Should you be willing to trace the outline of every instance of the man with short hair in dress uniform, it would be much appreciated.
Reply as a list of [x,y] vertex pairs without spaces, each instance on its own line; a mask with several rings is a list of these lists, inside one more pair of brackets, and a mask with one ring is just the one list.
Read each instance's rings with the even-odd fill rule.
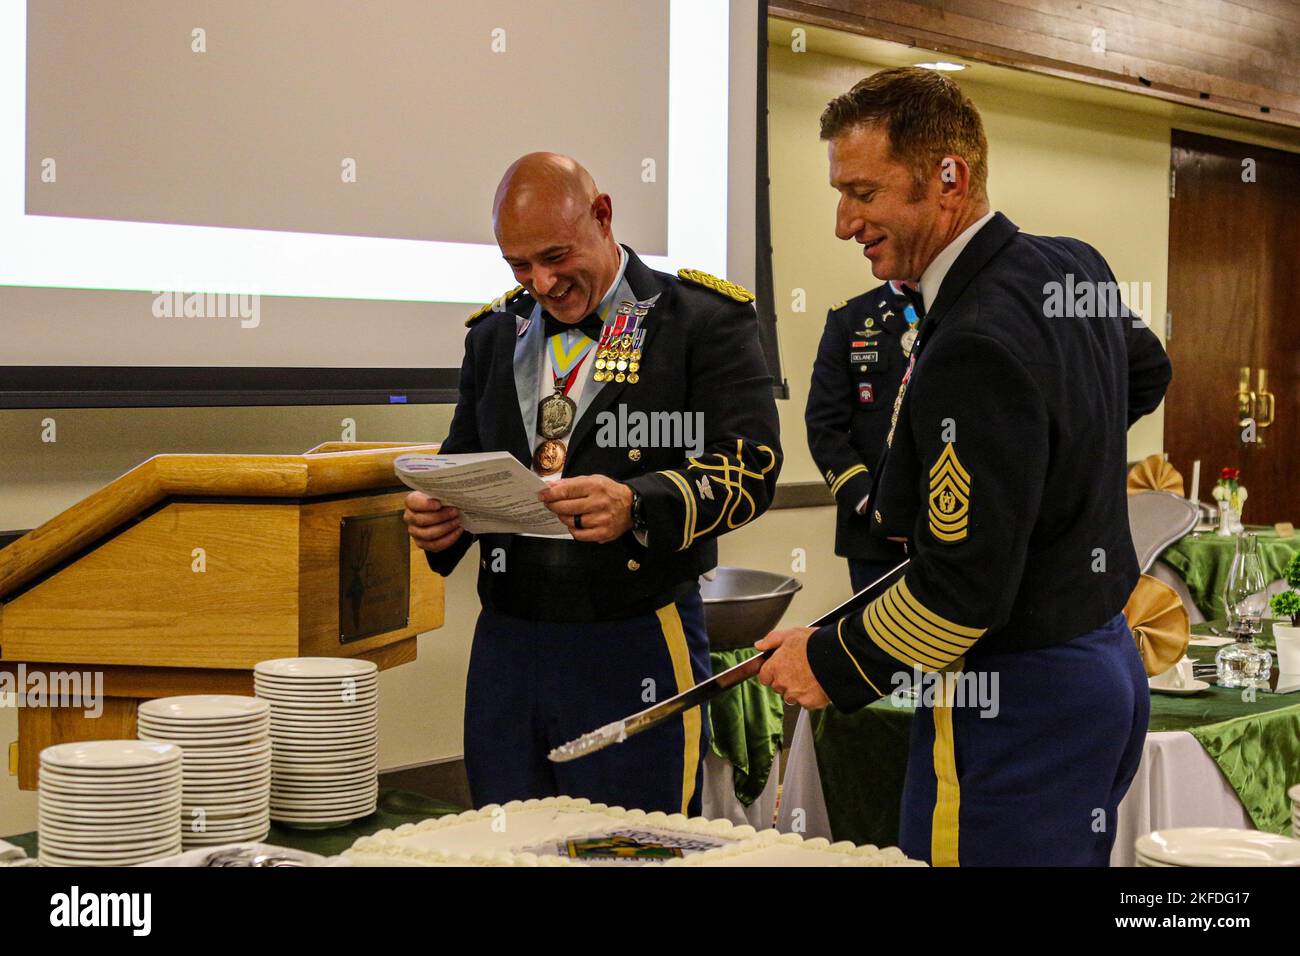
[[899,564],[906,556],[903,543],[872,535],[867,503],[884,452],[891,411],[918,331],[919,317],[903,283],[891,281],[832,307],[828,312],[811,379],[805,417],[810,452],[837,503],[835,553],[848,559],[851,585],[855,593]]
[[[565,794],[641,809],[699,814],[708,713],[694,707],[674,723],[575,762],[550,763],[549,750],[582,734],[687,689],[710,673],[698,577],[717,565],[716,537],[756,519],[771,503],[781,462],[772,380],[760,348],[752,295],[737,285],[692,269],[669,275],[651,270],[612,234],[612,201],[574,159],[535,152],[516,160],[502,179],[492,207],[496,239],[520,286],[470,317],[456,408],[443,453],[507,450],[550,483],[539,497],[571,531],[573,539],[491,534],[480,535],[479,593],[483,606],[475,630],[466,688],[465,761],[474,805]],[[455,510],[416,491],[407,497],[407,526],[435,572],[448,576],[472,543]]]
[[1114,841],[1117,807],[1136,771],[1147,729],[1149,691],[1137,648],[1121,611],[1140,576],[1127,521],[1126,428],[1159,405],[1170,377],[1170,363],[1155,335],[1124,308],[1102,307],[1061,319],[1045,302],[1055,288],[1114,289],[1114,277],[1100,253],[1080,240],[1026,235],[988,204],[987,146],[978,112],[950,78],[922,68],[899,68],[876,73],[830,103],[821,117],[832,186],[840,193],[836,235],[860,242],[876,276],[919,280],[922,325],[893,411],[885,458],[869,504],[877,533],[907,539],[910,562],[903,576],[870,604],[823,628],[774,631],[757,645],[775,651],[759,678],[804,707],[858,708],[909,683],[919,689],[901,810],[900,845],[908,855],[939,865],[1106,865]]

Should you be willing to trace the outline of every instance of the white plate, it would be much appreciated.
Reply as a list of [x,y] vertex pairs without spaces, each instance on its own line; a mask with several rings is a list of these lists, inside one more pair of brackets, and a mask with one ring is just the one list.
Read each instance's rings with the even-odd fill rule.
[[376,721],[380,715],[380,710],[375,706],[365,706],[365,708],[352,708],[331,704],[326,708],[275,708],[270,715],[270,729],[273,735],[276,728],[295,723],[363,723],[367,721]]
[[377,726],[330,726],[326,727],[301,725],[274,731],[271,739],[274,746],[278,748],[282,744],[296,739],[307,741],[354,741],[360,739],[377,739],[378,731]]
[[180,840],[179,828],[174,834],[143,841],[126,839],[115,842],[85,843],[68,841],[43,834],[38,835],[38,845],[41,850],[49,849],[50,851],[64,855],[76,855],[90,858],[148,853],[164,850]]
[[139,705],[138,714],[145,717],[167,719],[174,721],[217,720],[228,720],[258,716],[266,712],[267,706],[254,696],[214,695],[182,695],[149,700]]
[[161,851],[154,851],[132,856],[124,856],[112,859],[92,859],[71,855],[48,853],[43,849],[39,851],[38,860],[42,866],[74,867],[97,866],[131,866],[177,855],[181,852],[180,840],[175,845],[168,847]]
[[335,824],[344,824],[373,815],[374,809],[364,809],[360,811],[345,811],[338,813],[307,813],[303,814],[279,813],[272,813],[273,822],[310,827],[314,825]]
[[234,835],[252,828],[261,828],[268,827],[270,823],[269,808],[259,814],[236,820],[221,822],[207,821],[204,830],[192,830],[187,826],[182,833],[182,839],[201,838],[223,836],[232,841]]
[[63,866],[125,866],[159,859],[179,853],[180,838],[173,843],[157,848],[133,851],[117,854],[95,854],[86,852],[48,849],[40,846],[38,858],[43,865],[48,861]]
[[213,846],[218,846],[230,843],[257,842],[263,842],[270,832],[270,825],[269,821],[264,825],[259,825],[247,830],[215,835],[195,834],[184,839],[185,849]]
[[260,706],[259,712],[242,715],[189,720],[170,717],[157,717],[141,714],[137,716],[137,724],[159,727],[202,730],[214,730],[226,727],[234,728],[256,726],[265,722],[269,717],[270,705],[267,700],[257,697],[247,698],[257,702]]
[[90,825],[83,823],[64,823],[38,814],[38,833],[47,832],[72,837],[83,835],[87,837],[106,834],[115,835],[119,834],[136,836],[167,833],[171,827],[179,826],[179,818],[174,819],[169,815],[166,819],[149,821],[141,824],[132,823],[128,825],[114,824]]
[[84,825],[109,826],[116,825],[137,826],[158,822],[164,822],[179,814],[182,805],[179,799],[174,803],[160,806],[155,810],[145,811],[135,810],[118,812],[112,811],[89,811],[85,809],[69,809],[64,807],[45,805],[38,805],[38,818],[54,824],[74,826]]
[[273,768],[272,777],[277,780],[303,780],[307,783],[324,777],[350,780],[364,774],[378,774],[378,766],[375,760],[367,763],[357,763],[353,766],[339,766],[317,765],[313,763],[289,763]]
[[270,766],[271,758],[269,754],[251,760],[243,761],[237,763],[230,761],[196,762],[192,765],[187,765],[185,769],[185,777],[194,778],[195,773],[224,773],[234,776],[247,774],[255,771],[262,770]]
[[38,807],[61,809],[65,812],[87,813],[95,815],[145,813],[180,801],[182,792],[179,786],[167,792],[157,792],[145,795],[123,795],[123,799],[106,800],[93,795],[71,797],[46,791],[38,791]]
[[321,719],[345,720],[378,715],[377,698],[371,701],[360,701],[347,703],[335,700],[321,701],[272,701],[271,723],[302,717]]
[[183,748],[197,748],[228,749],[255,744],[268,737],[271,730],[269,720],[265,725],[254,728],[228,730],[198,731],[162,729],[139,724],[136,735],[142,740],[174,742]]
[[254,686],[278,686],[301,687],[308,689],[333,686],[352,686],[358,688],[377,686],[378,682],[377,670],[369,674],[346,675],[315,677],[287,676],[254,672]]
[[1158,693],[1176,696],[1190,696],[1201,692],[1207,689],[1211,686],[1208,682],[1194,678],[1187,686],[1180,688],[1169,687],[1150,684],[1150,689],[1152,693]]
[[357,689],[333,687],[321,689],[319,692],[305,693],[297,689],[293,690],[260,686],[257,691],[258,698],[273,706],[277,703],[300,701],[311,703],[328,703],[333,702],[347,704],[369,703],[378,699],[378,688]]
[[356,658],[320,657],[298,657],[276,659],[259,662],[254,666],[254,674],[275,677],[316,679],[323,678],[358,677],[376,674],[378,669],[377,664],[371,661]]
[[239,758],[255,756],[270,751],[271,741],[269,735],[264,739],[258,740],[223,748],[213,747],[191,748],[183,753],[183,762],[193,757],[198,757],[204,759]]
[[285,766],[310,766],[326,761],[353,763],[363,760],[374,760],[377,756],[377,746],[372,742],[358,746],[346,745],[323,746],[309,749],[289,748],[279,748],[273,756],[272,767],[277,768]]
[[1136,851],[1150,861],[1182,866],[1229,867],[1236,866],[1275,866],[1300,867],[1300,840],[1260,831],[1211,827],[1186,827],[1153,831],[1137,840]]
[[141,724],[137,728],[137,735],[141,740],[169,742],[174,742],[183,749],[233,749],[257,745],[269,737],[271,726],[269,722],[256,728],[210,731],[176,730],[158,728]]
[[39,780],[39,789],[74,799],[95,796],[118,799],[124,796],[135,796],[142,797],[156,794],[160,788],[156,782],[150,781],[128,784],[103,785],[98,781],[91,782],[67,781],[52,778],[46,775]]
[[176,820],[169,829],[161,829],[150,831],[119,831],[107,830],[98,834],[81,832],[55,830],[49,828],[38,830],[38,839],[40,843],[53,846],[61,845],[65,848],[83,846],[90,850],[105,850],[113,848],[136,847],[150,847],[171,842],[180,832],[180,822]]
[[353,700],[344,700],[338,697],[262,697],[270,706],[270,714],[282,714],[292,710],[377,710],[380,703],[380,696],[375,695],[371,697],[358,697]]
[[122,772],[164,768],[174,762],[179,762],[181,754],[179,748],[169,745],[133,740],[96,740],[53,745],[40,751],[40,764],[56,767],[81,769],[96,772],[118,771]]

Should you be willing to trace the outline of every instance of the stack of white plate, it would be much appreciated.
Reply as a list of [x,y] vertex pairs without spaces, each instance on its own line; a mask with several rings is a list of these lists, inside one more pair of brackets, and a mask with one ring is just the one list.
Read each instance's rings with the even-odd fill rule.
[[1152,867],[1300,867],[1300,839],[1254,830],[1212,827],[1187,827],[1154,831],[1136,841],[1137,865]]
[[99,866],[130,865],[174,855],[181,850],[180,815],[182,784],[182,750],[172,745],[131,740],[101,740],[53,745],[40,752],[38,807],[39,863],[48,866]]
[[183,803],[181,811],[183,845],[186,849],[208,845],[261,840],[270,833],[269,802],[271,772],[270,709],[267,703],[254,697],[227,695],[188,695],[155,699],[141,704],[137,713],[138,737],[174,743],[183,749]]
[[375,812],[378,791],[377,764],[378,692],[377,667],[373,662],[348,658],[303,657],[263,661],[254,667],[255,693],[270,703],[272,745],[271,819],[295,827],[338,827]]
[[1292,807],[1292,836],[1300,840],[1300,783],[1288,790],[1288,797],[1290,798]]

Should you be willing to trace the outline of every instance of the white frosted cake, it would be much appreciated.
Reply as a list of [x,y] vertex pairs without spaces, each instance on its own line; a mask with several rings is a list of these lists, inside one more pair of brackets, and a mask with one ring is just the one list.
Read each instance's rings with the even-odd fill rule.
[[671,866],[924,866],[921,862],[909,860],[899,849],[838,843],[734,825],[728,822],[613,807],[569,797],[552,797],[483,808],[403,826],[358,839],[343,856],[356,866],[620,866],[644,864]]

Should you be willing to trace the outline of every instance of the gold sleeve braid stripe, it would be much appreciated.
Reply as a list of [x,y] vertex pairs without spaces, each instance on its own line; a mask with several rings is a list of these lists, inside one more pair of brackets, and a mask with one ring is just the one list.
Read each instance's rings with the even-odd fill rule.
[[675,485],[682,496],[684,509],[682,541],[677,550],[685,550],[693,539],[697,515],[696,503],[686,480],[677,472],[670,470],[658,472]]
[[[744,463],[744,440],[737,438],[734,457],[716,452],[717,464],[707,464],[702,460],[694,458],[688,459],[688,471],[697,471],[709,473],[712,481],[726,488],[726,495],[717,517],[711,525],[696,530],[686,546],[702,535],[712,533],[725,519],[727,530],[735,530],[757,517],[759,510],[752,494],[745,486],[746,480],[754,480],[762,484],[764,477],[776,464],[776,455],[767,445],[754,446],[757,451],[766,455],[767,463],[756,472],[746,467]],[[737,515],[742,505],[747,505],[747,514]]]
[[842,636],[842,629],[844,618],[841,618],[837,625],[837,637],[841,647],[846,655],[852,662],[855,668],[861,677],[876,694],[881,697],[885,696],[867,676],[856,658],[849,649]]
[[860,473],[864,473],[868,470],[865,465],[858,464],[851,467],[841,474],[830,486],[831,495],[837,495],[839,491],[849,479]]
[[971,628],[952,622],[922,605],[909,590],[905,577],[863,611],[862,620],[868,636],[885,653],[902,662],[925,671],[941,670],[963,655],[987,630],[983,628]]
[[949,441],[929,472],[928,516],[930,533],[938,540],[951,543],[966,539],[968,528],[968,517],[971,488],[971,477],[958,459],[953,445]]
[[[718,464],[708,464],[697,458],[689,458],[687,471],[706,472],[713,483],[725,487],[726,495],[719,509],[717,518],[707,527],[698,528],[698,505],[689,480],[677,472],[669,470],[658,472],[670,479],[682,495],[684,503],[684,514],[682,542],[677,550],[684,550],[702,536],[711,533],[725,520],[727,530],[733,530],[751,521],[759,512],[752,494],[745,487],[745,480],[763,481],[764,476],[776,466],[776,454],[766,445],[753,446],[767,456],[767,463],[756,472],[744,466],[744,439],[736,439],[736,449],[734,457],[718,453],[709,457],[718,459]],[[748,505],[748,513],[741,517],[737,513],[743,503]]]

